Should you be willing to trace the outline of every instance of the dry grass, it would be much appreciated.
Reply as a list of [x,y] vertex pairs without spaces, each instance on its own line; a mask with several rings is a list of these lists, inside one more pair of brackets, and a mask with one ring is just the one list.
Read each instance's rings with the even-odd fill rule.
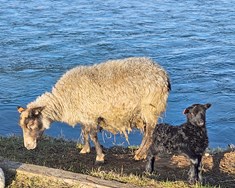
[[[21,188],[25,187],[30,188],[49,188],[71,188],[71,185],[65,183],[60,181],[53,181],[49,179],[42,178],[35,176],[30,176],[30,177],[25,174],[17,174],[14,178],[14,180],[12,180],[10,185],[7,185],[8,188]],[[78,186],[79,188],[79,185]]]
[[[133,158],[136,148],[134,147],[129,148],[117,147],[107,149],[103,148],[106,154],[106,161],[104,165],[100,166],[94,165],[95,157],[95,152],[94,147],[90,154],[80,154],[80,144],[72,141],[67,141],[60,139],[45,137],[39,142],[38,147],[34,150],[28,150],[24,148],[22,137],[10,136],[12,137],[0,137],[0,152],[2,157],[19,162],[44,166],[71,171],[73,172],[86,174],[110,180],[115,180],[121,182],[130,183],[136,185],[150,187],[170,187],[190,188],[233,187],[235,184],[235,152],[220,152],[208,157],[204,157],[204,171],[203,175],[205,182],[203,186],[197,185],[191,186],[186,183],[187,178],[188,164],[187,159],[182,156],[170,158],[159,158],[156,163],[157,172],[152,175],[147,175],[143,173],[145,166],[145,161],[135,161]],[[68,187],[68,185],[58,182],[53,182],[44,180],[42,181],[39,177],[29,178],[25,175],[24,177],[11,175],[11,173],[7,173],[6,176],[8,188],[22,187],[48,187],[48,182],[51,187]]]

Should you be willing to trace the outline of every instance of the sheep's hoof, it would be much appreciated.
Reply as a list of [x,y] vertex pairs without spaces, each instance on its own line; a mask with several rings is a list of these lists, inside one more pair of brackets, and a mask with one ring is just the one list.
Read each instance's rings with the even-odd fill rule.
[[188,181],[189,184],[192,185],[196,184],[197,183],[197,179],[195,178],[190,178]]
[[82,151],[81,149],[80,154],[83,154],[90,153],[90,148],[84,148],[86,147],[82,148]]
[[139,160],[146,159],[147,155],[145,154],[142,155],[136,154],[134,157],[135,160]]
[[95,165],[100,166],[104,164],[104,161],[95,161]]
[[199,184],[199,185],[203,184],[202,181],[202,177],[199,176],[198,178],[196,177],[192,177],[188,178],[188,183],[192,185],[195,184]]
[[146,168],[144,172],[144,173],[148,175],[152,175],[153,174],[153,170],[150,168]]
[[99,156],[96,156],[95,166],[96,165],[100,165],[104,164],[104,156],[106,155],[103,154]]

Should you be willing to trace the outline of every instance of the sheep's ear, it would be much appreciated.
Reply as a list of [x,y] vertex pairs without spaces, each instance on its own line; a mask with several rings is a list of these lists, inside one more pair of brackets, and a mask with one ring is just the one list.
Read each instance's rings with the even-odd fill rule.
[[187,107],[185,110],[184,108],[183,114],[185,114],[189,113],[189,109]]
[[42,113],[40,112],[45,108],[43,107],[36,107],[32,109],[31,108],[30,115],[33,116],[37,116]]
[[203,106],[207,109],[211,107],[211,105],[212,104],[208,103]]
[[26,109],[20,106],[18,106],[17,109],[19,113],[21,113]]

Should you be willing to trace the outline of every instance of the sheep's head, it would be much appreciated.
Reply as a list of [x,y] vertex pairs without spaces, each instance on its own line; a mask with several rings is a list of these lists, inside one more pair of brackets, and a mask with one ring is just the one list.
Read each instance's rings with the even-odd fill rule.
[[211,104],[207,103],[209,104],[194,104],[191,106],[185,109],[183,113],[187,116],[187,121],[196,126],[203,127],[201,126],[205,126],[206,120],[206,111],[209,107],[210,109]]
[[18,112],[20,113],[20,117],[19,124],[21,127],[23,131],[24,142],[24,146],[29,150],[31,149],[35,149],[37,145],[37,141],[41,136],[43,133],[45,129],[45,127],[43,124],[43,120],[42,113],[41,113],[44,108],[45,107],[28,108],[24,109],[23,107],[18,107]]

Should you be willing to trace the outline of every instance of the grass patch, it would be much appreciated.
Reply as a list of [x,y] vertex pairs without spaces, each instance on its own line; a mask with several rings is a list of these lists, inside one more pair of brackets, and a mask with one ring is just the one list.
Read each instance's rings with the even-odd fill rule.
[[[172,166],[171,161],[164,161],[165,159],[157,160],[156,172],[152,175],[143,174],[145,167],[145,161],[135,161],[133,158],[137,147],[135,146],[126,148],[118,146],[114,147],[108,149],[104,148],[106,163],[101,166],[94,165],[96,154],[94,148],[91,149],[91,153],[87,154],[81,154],[79,153],[83,145],[74,141],[66,140],[59,138],[44,137],[39,141],[36,149],[32,150],[27,150],[23,145],[23,137],[11,136],[9,137],[0,137],[0,152],[1,156],[10,160],[19,162],[66,170],[72,172],[86,174],[104,179],[117,181],[137,185],[143,187],[149,187],[190,188],[201,188],[224,187],[232,187],[235,183],[235,177],[233,173],[230,174],[221,172],[218,165],[214,167],[206,167],[207,169],[203,174],[205,181],[205,185],[195,185],[191,186],[187,184],[187,175],[188,167],[182,167]],[[7,174],[7,188],[24,187],[66,187],[66,184],[59,182],[53,182],[50,180],[41,179],[37,177],[29,178],[26,176],[17,175],[13,176]]]
[[128,183],[142,187],[146,187],[163,188],[211,188],[215,186],[208,186],[210,185],[205,186],[199,185],[189,185],[183,181],[173,181],[175,182],[169,181],[157,181],[155,176],[153,175],[150,176],[140,175],[129,174],[129,175],[117,173],[112,171],[108,172],[108,173],[104,171],[98,170],[97,171],[93,171],[89,174],[95,177],[98,177],[109,180],[113,180],[125,183]]
[[[34,176],[20,173],[21,174],[17,174],[13,177],[15,178],[11,180],[10,184],[7,185],[6,188],[44,188],[77,188],[81,186],[78,184],[72,185],[59,180],[52,180],[51,178],[47,178],[38,176]],[[10,181],[8,180],[7,180],[8,182]],[[9,171],[8,174],[9,176]]]

